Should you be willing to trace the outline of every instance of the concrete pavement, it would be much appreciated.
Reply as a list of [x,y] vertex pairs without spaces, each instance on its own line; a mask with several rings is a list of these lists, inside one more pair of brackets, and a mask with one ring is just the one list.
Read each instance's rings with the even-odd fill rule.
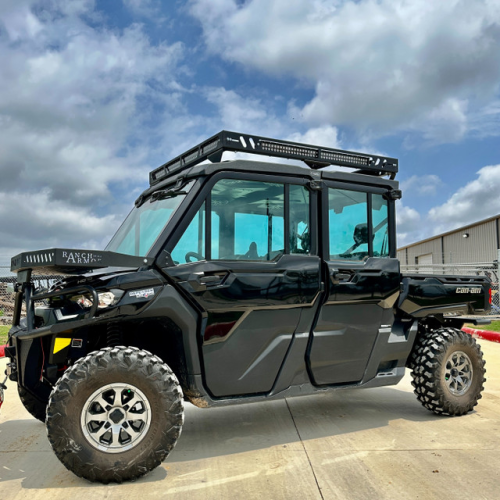
[[[287,400],[214,409],[199,409],[187,404],[184,430],[177,446],[163,465],[138,482],[119,485],[97,485],[78,478],[64,468],[55,457],[46,438],[44,425],[29,416],[19,401],[14,384],[10,383],[0,418],[0,498],[8,500],[48,498],[125,499],[149,498],[202,499],[447,499],[499,499],[500,488],[500,344],[481,341],[486,360],[488,379],[483,397],[474,413],[459,418],[437,417],[422,407],[412,393],[409,373],[397,387],[344,391]],[[0,369],[3,374],[5,361],[0,361]]]

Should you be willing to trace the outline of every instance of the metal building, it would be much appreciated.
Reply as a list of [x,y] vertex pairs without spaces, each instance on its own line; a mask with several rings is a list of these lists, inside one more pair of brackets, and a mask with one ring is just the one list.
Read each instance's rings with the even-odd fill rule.
[[466,226],[405,246],[398,249],[398,258],[403,266],[418,266],[422,272],[426,266],[441,265],[487,263],[493,264],[497,259],[498,251],[500,247],[500,214]]

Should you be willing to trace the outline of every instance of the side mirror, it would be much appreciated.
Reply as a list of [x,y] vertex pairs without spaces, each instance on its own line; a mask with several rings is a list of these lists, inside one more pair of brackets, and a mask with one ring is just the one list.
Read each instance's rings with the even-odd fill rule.
[[356,225],[353,236],[354,241],[356,246],[360,246],[360,245],[368,243],[368,227],[367,223],[363,223]]

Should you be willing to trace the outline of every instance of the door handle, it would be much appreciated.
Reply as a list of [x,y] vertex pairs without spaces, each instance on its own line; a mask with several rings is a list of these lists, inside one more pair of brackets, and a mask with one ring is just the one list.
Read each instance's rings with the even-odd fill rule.
[[217,285],[222,283],[223,277],[219,276],[201,276],[197,279],[200,284],[209,285]]
[[207,275],[203,272],[198,272],[192,273],[189,277],[187,281],[192,288],[196,291],[203,291],[208,288],[218,286],[222,284],[226,277],[227,273],[223,274],[213,275]]
[[342,282],[349,282],[351,278],[351,274],[341,272],[337,270],[331,270],[330,273],[331,279],[333,284],[338,284]]
[[350,274],[341,273],[337,273],[333,275],[335,276],[334,277],[341,281],[346,281],[350,280],[351,276]]

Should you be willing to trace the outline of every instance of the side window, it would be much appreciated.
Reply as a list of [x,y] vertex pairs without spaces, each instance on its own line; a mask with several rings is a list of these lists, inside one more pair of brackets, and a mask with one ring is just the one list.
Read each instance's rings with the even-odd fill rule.
[[284,253],[284,184],[231,179],[225,179],[220,181],[213,187],[211,195],[211,255],[211,259],[246,260],[274,260]]
[[389,236],[388,231],[389,227],[388,222],[388,202],[380,195],[376,194],[372,194],[372,211],[373,237],[373,256],[378,257],[389,257]]
[[289,192],[290,227],[289,231],[290,237],[290,253],[309,254],[311,249],[309,197],[309,192],[304,186],[294,185],[290,185]]
[[200,209],[195,215],[171,253],[171,256],[175,264],[181,264],[205,259],[205,204],[204,202]]
[[368,238],[368,218],[367,201],[368,197],[367,193],[338,189],[329,188],[328,198],[329,204],[329,231],[330,259],[362,260],[369,255]]
[[211,258],[215,260],[219,260],[219,240],[220,222],[220,218],[218,214],[212,209],[211,214]]

